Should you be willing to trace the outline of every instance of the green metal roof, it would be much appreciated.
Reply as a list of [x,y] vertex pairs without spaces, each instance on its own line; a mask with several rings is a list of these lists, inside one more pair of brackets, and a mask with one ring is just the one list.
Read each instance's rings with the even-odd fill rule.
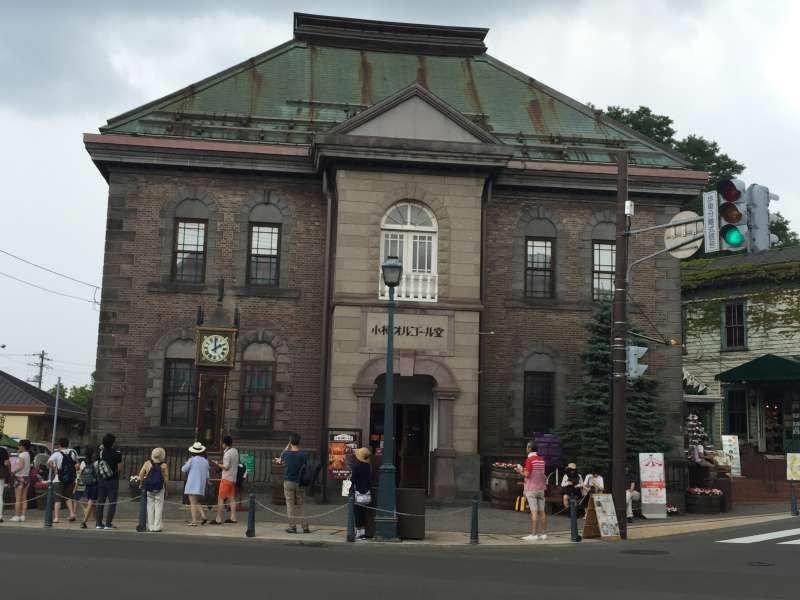
[[101,132],[207,139],[220,139],[268,143],[311,144],[315,133],[326,131],[368,107],[416,82],[497,137],[503,143],[515,146],[517,158],[537,160],[563,160],[581,162],[612,162],[611,150],[625,148],[633,151],[631,162],[640,165],[680,168],[687,166],[677,154],[483,53],[472,56],[446,56],[322,46],[295,39],[256,57],[166,97],[109,120]]
[[790,359],[770,354],[766,354],[715,376],[717,380],[730,383],[741,382],[773,382],[800,381],[800,361]]

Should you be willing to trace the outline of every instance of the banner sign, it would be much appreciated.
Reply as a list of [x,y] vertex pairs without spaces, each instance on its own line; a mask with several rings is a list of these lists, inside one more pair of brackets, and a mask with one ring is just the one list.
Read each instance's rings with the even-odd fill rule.
[[718,204],[718,196],[716,191],[712,191],[703,193],[704,238],[705,248],[705,253],[717,252],[720,250]]
[[361,430],[354,430],[328,429],[328,468],[331,478],[338,480],[348,479],[351,474],[350,461],[353,460],[352,455],[361,445]]
[[667,505],[664,459],[663,453],[639,453],[639,466],[641,489],[641,507],[642,515],[646,518],[666,518],[666,503]]
[[729,457],[731,466],[731,475],[734,477],[742,477],[739,447],[738,436],[734,435],[722,435],[721,438],[723,452]]
[[787,453],[786,457],[787,463],[787,480],[792,481],[800,481],[800,453]]

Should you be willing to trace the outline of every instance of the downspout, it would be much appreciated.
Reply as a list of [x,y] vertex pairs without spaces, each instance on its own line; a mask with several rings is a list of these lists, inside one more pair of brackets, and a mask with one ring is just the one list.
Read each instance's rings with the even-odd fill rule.
[[328,409],[329,405],[328,388],[330,369],[330,327],[332,276],[333,271],[332,258],[334,208],[335,202],[328,171],[323,171],[323,193],[326,199],[326,222],[325,245],[323,268],[324,274],[322,307],[320,388],[321,416],[320,446],[319,461],[322,466],[321,485],[321,503],[328,503],[327,491],[328,475],[327,461],[328,445]]
[[[493,176],[489,176],[485,181],[482,197],[481,210],[481,237],[480,260],[480,300],[482,308],[479,318],[479,333],[478,337],[479,343],[478,386],[478,436],[477,441],[479,457],[482,459],[483,448],[482,443],[482,431],[483,427],[482,408],[484,397],[483,375],[485,368],[485,335],[481,332],[485,331],[487,300],[487,284],[486,279],[487,275],[486,256],[487,232],[487,207],[492,198],[493,184]],[[483,478],[481,473],[480,481],[482,488]],[[483,463],[481,459],[481,469],[483,469]]]

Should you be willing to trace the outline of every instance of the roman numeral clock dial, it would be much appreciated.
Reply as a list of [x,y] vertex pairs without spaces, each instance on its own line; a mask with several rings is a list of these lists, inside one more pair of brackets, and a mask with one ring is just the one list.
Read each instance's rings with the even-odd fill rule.
[[201,351],[203,360],[213,363],[222,363],[227,361],[229,357],[231,348],[229,338],[219,334],[210,334],[203,337],[201,347]]

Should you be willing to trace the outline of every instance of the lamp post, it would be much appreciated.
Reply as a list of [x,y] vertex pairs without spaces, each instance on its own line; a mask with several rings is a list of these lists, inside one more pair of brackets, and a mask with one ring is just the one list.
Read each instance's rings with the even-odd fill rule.
[[396,256],[389,256],[382,265],[382,272],[384,283],[389,289],[387,346],[384,409],[384,431],[383,458],[379,473],[379,484],[377,510],[375,521],[375,535],[380,540],[395,540],[397,536],[396,495],[396,468],[394,464],[394,436],[393,359],[394,313],[395,307],[394,292],[402,277],[402,264]]

